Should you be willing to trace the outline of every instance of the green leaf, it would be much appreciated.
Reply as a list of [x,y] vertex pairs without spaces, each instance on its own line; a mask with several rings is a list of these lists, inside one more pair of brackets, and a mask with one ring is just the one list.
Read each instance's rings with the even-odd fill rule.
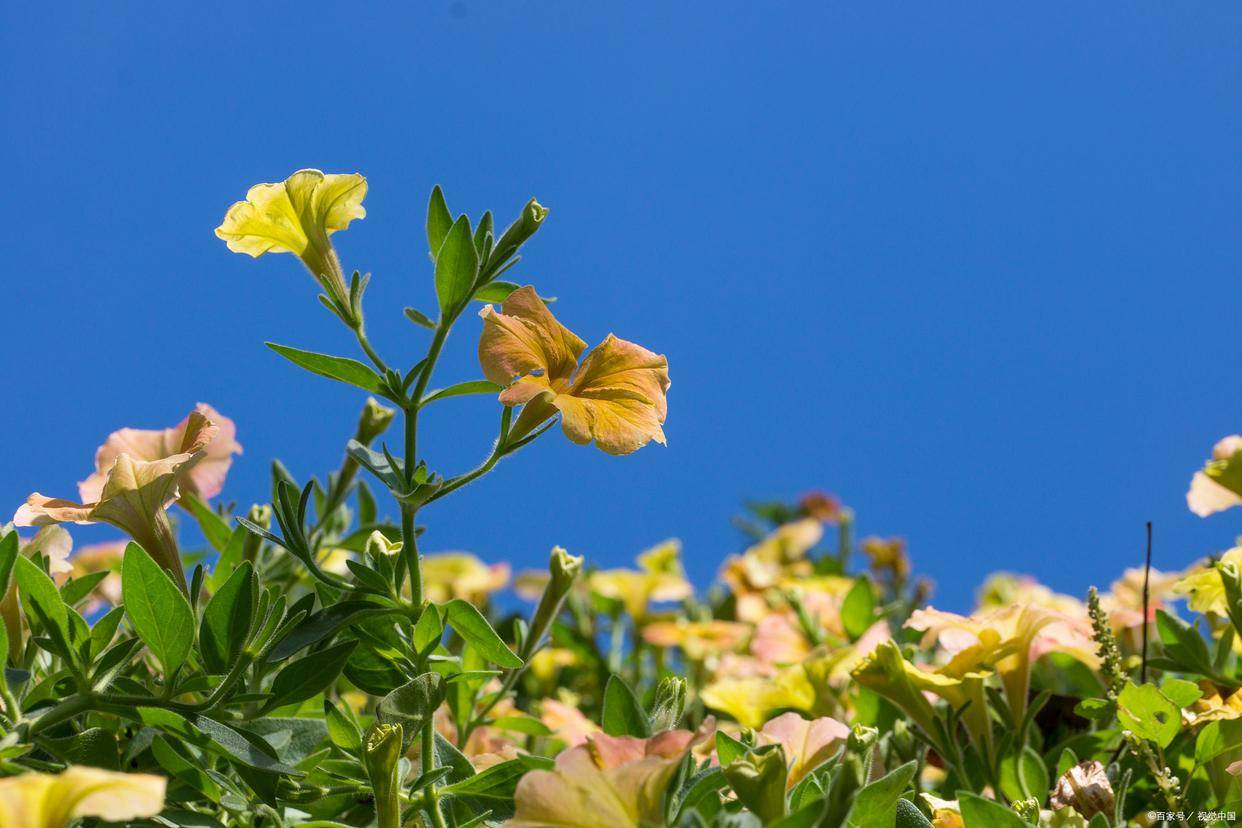
[[420,311],[412,307],[406,307],[403,314],[413,323],[425,328],[434,330],[437,326],[436,322]]
[[869,579],[865,575],[857,578],[843,601],[841,609],[841,620],[844,628],[851,641],[857,640],[871,626],[875,619],[875,594]]
[[551,760],[535,756],[522,756],[492,766],[474,775],[452,784],[442,789],[442,794],[448,796],[507,800],[512,798],[517,784],[527,772],[537,769],[550,769],[555,765]]
[[515,669],[523,666],[523,661],[509,649],[477,608],[463,599],[454,599],[443,605],[446,623],[479,652],[486,660],[503,668]]
[[187,508],[196,521],[208,543],[218,552],[222,551],[226,548],[233,532],[229,525],[228,520],[217,513],[206,503],[194,493],[183,491],[178,502]]
[[30,615],[38,619],[45,627],[48,634],[62,651],[61,655],[67,657],[72,651],[70,625],[68,611],[54,582],[40,567],[24,556],[16,558],[15,575],[23,606]]
[[1078,715],[1096,721],[1106,721],[1111,719],[1115,713],[1115,705],[1106,698],[1085,698],[1078,702],[1073,711]]
[[520,287],[515,283],[497,280],[487,283],[474,292],[473,299],[479,301],[500,303],[506,300],[508,296]]
[[1180,727],[1180,710],[1152,684],[1136,685],[1128,681],[1118,696],[1118,719],[1122,727],[1131,731],[1139,737],[1153,742],[1163,749],[1178,735]]
[[271,687],[272,697],[265,706],[265,710],[270,710],[309,699],[330,687],[340,674],[353,650],[358,644],[357,640],[349,640],[316,652],[286,665],[277,675]]
[[212,673],[225,673],[233,664],[244,646],[251,630],[257,606],[258,592],[257,582],[251,563],[245,560],[211,598],[204,609],[199,633],[200,649],[205,667]]
[[901,799],[897,802],[895,828],[933,828],[932,825],[913,803],[905,799]]
[[553,735],[554,731],[538,719],[525,715],[512,715],[495,718],[490,724],[491,727],[532,736],[548,736]]
[[104,571],[90,573],[77,578],[72,578],[59,587],[62,600],[66,605],[72,607],[87,598],[99,583],[112,573],[106,570]]
[[16,531],[10,531],[0,538],[0,595],[6,595],[11,582],[13,569],[18,555],[19,547],[19,538]]
[[436,257],[435,282],[442,318],[450,315],[470,298],[479,268],[478,254],[474,245],[469,220],[463,214],[451,227]]
[[357,754],[362,748],[362,733],[358,725],[351,719],[344,714],[330,701],[325,698],[324,705],[325,722],[328,735],[333,744],[350,753]]
[[381,615],[392,610],[364,600],[345,600],[327,607],[309,616],[285,635],[269,654],[268,661],[275,662],[287,658],[304,648],[327,638],[343,628],[369,616]]
[[601,724],[605,733],[611,736],[633,736],[643,738],[650,736],[649,720],[639,701],[625,681],[616,675],[611,675],[604,690]]
[[1203,692],[1196,683],[1188,680],[1171,677],[1165,679],[1160,686],[1161,693],[1179,708],[1188,708],[1202,697]]
[[1242,748],[1242,718],[1211,721],[1201,729],[1196,740],[1195,749],[1195,760],[1197,764],[1204,765],[1221,755]]
[[420,407],[425,406],[435,401],[458,396],[484,394],[497,394],[504,390],[501,386],[486,380],[475,380],[456,384],[443,389],[439,389],[428,393],[420,403]]
[[412,741],[445,698],[445,682],[439,674],[429,672],[421,675],[387,694],[378,704],[376,710],[377,720],[382,723],[402,724],[403,738],[406,747]]
[[1157,610],[1156,615],[1158,632],[1166,654],[1184,668],[1191,671],[1209,675],[1212,671],[1211,659],[1203,638],[1196,627],[1161,610]]
[[965,828],[1029,828],[1028,823],[1011,810],[996,802],[966,791],[959,791],[958,800]]
[[316,374],[352,385],[378,395],[389,397],[386,387],[381,377],[368,366],[356,360],[301,350],[266,341],[267,347],[304,369]]
[[125,551],[122,564],[122,593],[126,612],[137,634],[161,663],[166,676],[174,674],[184,662],[190,651],[194,636],[194,615],[184,595],[164,570],[137,543],[129,543]]
[[917,762],[912,761],[898,767],[888,774],[864,786],[857,793],[845,824],[851,828],[889,828],[894,825],[896,815],[897,801],[912,779],[916,770]]
[[1047,768],[1038,752],[1028,744],[1021,754],[1021,761],[1011,752],[1002,757],[1000,764],[1000,787],[1003,794],[1012,802],[1034,796],[1041,798],[1051,787]]
[[746,744],[722,731],[717,729],[715,739],[718,761],[723,766],[730,764],[737,758],[745,754],[749,749]]
[[433,188],[429,201],[426,223],[426,232],[430,252],[433,257],[438,253],[453,223],[451,215],[446,203],[441,187],[437,185]]

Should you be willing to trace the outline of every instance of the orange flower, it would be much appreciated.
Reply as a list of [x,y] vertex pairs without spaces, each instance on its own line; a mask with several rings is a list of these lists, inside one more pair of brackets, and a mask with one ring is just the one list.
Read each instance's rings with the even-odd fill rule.
[[500,314],[487,304],[480,313],[484,321],[478,356],[486,378],[506,388],[499,396],[505,406],[525,406],[511,430],[511,439],[519,439],[559,412],[566,437],[578,445],[593,442],[604,452],[616,455],[629,454],[652,440],[664,444],[665,437],[661,427],[666,417],[666,394],[670,385],[666,358],[610,334],[578,364],[586,343],[558,322],[531,286],[516,289],[504,302]]

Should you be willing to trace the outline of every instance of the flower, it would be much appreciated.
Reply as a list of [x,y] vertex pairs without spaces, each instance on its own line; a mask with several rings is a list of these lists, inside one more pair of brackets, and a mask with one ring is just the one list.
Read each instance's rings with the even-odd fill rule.
[[921,793],[920,795],[932,813],[932,828],[964,828],[964,821],[960,811],[958,800],[944,800],[927,793]]
[[500,314],[489,304],[479,313],[484,321],[478,356],[486,378],[506,388],[498,399],[507,406],[525,405],[509,435],[510,441],[519,439],[560,412],[563,431],[572,442],[585,445],[593,440],[602,451],[616,455],[630,454],[653,440],[665,444],[666,394],[670,385],[666,358],[610,334],[578,364],[586,343],[558,322],[531,286],[516,289],[504,302]]
[[527,773],[517,785],[515,796],[516,811],[506,828],[636,828],[663,823],[665,793],[682,761],[694,745],[706,739],[715,723],[709,717],[697,733],[683,730],[666,731],[647,739],[626,736],[614,737],[599,733],[593,735],[586,743],[565,751],[557,756],[554,770],[537,770]]
[[1212,457],[1201,471],[1194,473],[1186,498],[1190,510],[1200,517],[1205,517],[1217,512],[1242,504],[1242,435],[1235,434],[1226,437],[1217,442],[1213,448]]
[[829,759],[843,747],[850,734],[850,730],[845,724],[831,717],[823,717],[808,721],[796,712],[787,712],[767,722],[759,733],[762,744],[780,744],[789,763],[787,787],[792,788],[810,773]]
[[84,524],[106,522],[123,530],[136,541],[185,588],[184,572],[173,532],[164,509],[179,497],[179,487],[193,469],[207,454],[207,448],[216,436],[219,428],[200,411],[195,409],[187,418],[182,440],[175,452],[148,460],[134,457],[126,451],[120,451],[106,472],[96,500],[81,503],[47,497],[35,491],[16,512],[13,521],[17,526],[45,526],[56,523],[72,522]]
[[294,173],[281,183],[254,185],[247,193],[246,200],[233,204],[215,233],[234,252],[246,253],[256,258],[268,252],[288,252],[298,256],[329,295],[344,307],[348,307],[348,294],[341,266],[328,237],[336,231],[346,229],[352,220],[364,218],[366,213],[362,203],[367,193],[367,180],[360,174],[325,174],[315,169],[303,169]]
[[[135,460],[156,461],[183,450],[189,419],[188,415],[174,427],[158,430],[125,428],[113,432],[96,452],[94,473],[79,483],[79,494],[84,502],[94,501],[100,498],[109,472],[121,453],[125,453]],[[191,469],[180,485],[180,491],[195,494],[205,499],[215,498],[221,491],[232,462],[232,455],[242,453],[242,447],[236,440],[236,427],[234,421],[222,415],[210,405],[199,402],[194,410],[217,428],[214,437],[205,445],[205,454]]]
[[811,711],[817,703],[817,694],[804,666],[797,664],[780,670],[771,676],[753,676],[719,679],[708,684],[700,691],[700,700],[709,708],[727,714],[746,727],[760,728],[773,712],[786,709]]
[[621,569],[604,570],[592,573],[588,580],[591,590],[602,597],[623,602],[628,613],[633,619],[640,620],[645,617],[650,603],[683,600],[693,595],[693,588],[685,576],[680,560],[681,543],[673,538],[640,553],[637,558],[639,570]]
[[[1188,596],[1187,605],[1191,611],[1207,614],[1227,615],[1227,602],[1224,585],[1220,572],[1210,562],[1202,562],[1188,569],[1178,581],[1173,585],[1172,590],[1175,594]],[[1225,552],[1220,559],[1221,563],[1242,567],[1242,546],[1237,546]]]
[[25,773],[0,780],[0,828],[66,828],[74,820],[85,817],[97,817],[110,823],[155,816],[163,810],[166,785],[165,777],[145,774],[128,774],[81,766],[70,766],[59,774]]
[[871,570],[879,576],[884,576],[894,583],[903,583],[910,576],[910,563],[906,551],[906,540],[900,537],[882,538],[874,536],[862,539],[861,548],[868,559]]
[[585,743],[590,736],[599,732],[600,728],[580,711],[574,704],[554,698],[547,698],[542,701],[540,721],[554,732],[552,736],[571,748]]
[[1218,720],[1229,720],[1242,718],[1242,689],[1223,688],[1206,679],[1198,682],[1202,695],[1187,708],[1183,710],[1182,717],[1186,724],[1192,727]]
[[750,635],[750,627],[745,624],[721,620],[699,621],[690,621],[680,618],[675,621],[655,622],[643,626],[642,636],[645,641],[659,647],[679,647],[691,661],[702,661],[709,656],[735,650],[743,644]]
[[510,576],[510,566],[506,563],[486,564],[473,555],[460,551],[422,555],[422,571],[424,594],[428,599],[440,604],[454,598],[461,598],[475,604],[480,604],[492,593],[506,587]]

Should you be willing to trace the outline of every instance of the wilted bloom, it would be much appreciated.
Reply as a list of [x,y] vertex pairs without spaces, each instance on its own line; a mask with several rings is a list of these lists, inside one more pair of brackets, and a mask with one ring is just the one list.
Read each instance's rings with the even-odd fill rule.
[[[95,459],[95,472],[79,484],[79,495],[85,503],[100,499],[109,472],[122,452],[135,460],[154,462],[185,450],[187,429],[191,420],[188,416],[174,427],[154,430],[127,428],[114,431],[97,451]],[[204,446],[204,454],[180,481],[180,491],[195,494],[205,499],[214,498],[221,492],[234,455],[242,453],[242,447],[236,440],[236,427],[234,421],[222,415],[210,405],[198,402],[194,410],[216,428],[214,435]]]
[[[1222,616],[1227,615],[1227,602],[1225,589],[1221,574],[1211,563],[1202,562],[1188,569],[1181,578],[1173,585],[1172,590],[1176,594],[1188,596],[1188,607],[1193,611],[1206,614],[1210,613]],[[1220,558],[1220,563],[1229,564],[1242,568],[1242,545],[1226,551]]]
[[694,590],[686,577],[680,561],[680,543],[675,540],[668,540],[640,554],[637,559],[639,570],[615,569],[594,572],[589,577],[589,584],[592,591],[605,598],[621,601],[632,618],[641,620],[646,614],[650,602],[680,601],[691,596]]
[[691,661],[701,661],[712,655],[735,650],[745,642],[750,634],[750,627],[744,624],[720,620],[700,621],[690,621],[680,618],[675,621],[665,621],[649,623],[642,628],[643,639],[649,643],[661,647],[679,647]]
[[842,507],[840,501],[832,495],[819,491],[814,491],[804,494],[799,500],[799,509],[807,516],[826,523],[834,523],[840,519],[842,512]]
[[1054,810],[1066,807],[1071,807],[1084,817],[1090,819],[1097,814],[1112,815],[1114,811],[1115,801],[1114,793],[1103,764],[1094,760],[1086,760],[1068,769],[1057,781],[1048,805]]
[[1212,456],[1202,471],[1196,472],[1193,477],[1187,495],[1187,503],[1191,511],[1202,517],[1242,504],[1242,435],[1234,435],[1225,437],[1214,445]]
[[506,388],[499,396],[503,405],[525,405],[512,429],[510,439],[518,439],[560,412],[565,435],[574,443],[587,444],[593,440],[600,449],[614,455],[629,454],[651,441],[666,442],[662,427],[666,417],[666,393],[670,385],[666,358],[610,334],[578,364],[586,344],[556,320],[531,286],[517,289],[504,301],[500,314],[489,304],[480,313],[484,321],[478,356],[486,378]]
[[215,234],[227,242],[229,249],[256,257],[268,252],[288,252],[298,256],[327,293],[344,308],[348,308],[348,292],[340,263],[329,239],[332,233],[347,228],[351,220],[365,218],[366,212],[362,204],[367,192],[367,180],[360,174],[325,174],[315,169],[304,169],[294,173],[282,183],[254,185],[247,193],[246,200],[232,205]]
[[424,594],[427,599],[440,604],[454,598],[461,598],[475,604],[482,604],[490,594],[504,588],[509,580],[510,568],[507,563],[486,564],[473,555],[460,551],[422,555],[422,571]]
[[79,818],[96,817],[108,822],[118,822],[155,816],[163,810],[166,784],[164,776],[120,773],[84,766],[70,766],[59,774],[25,773],[0,780],[0,828],[64,828]]
[[612,737],[598,732],[585,744],[566,750],[557,756],[555,770],[534,770],[522,777],[515,792],[516,813],[505,825],[509,828],[642,828],[663,823],[665,793],[682,761],[693,746],[707,737],[714,723],[709,719],[697,733],[681,730],[666,731],[646,740],[628,736]]
[[760,742],[781,745],[789,765],[787,787],[792,788],[807,775],[834,756],[844,745],[850,734],[850,730],[845,724],[831,717],[823,717],[808,721],[796,712],[787,712],[767,722],[760,732]]
[[179,487],[193,469],[207,454],[207,448],[217,435],[218,427],[197,409],[188,416],[181,443],[175,453],[151,460],[136,458],[123,450],[119,453],[105,475],[96,500],[82,504],[33,493],[13,517],[17,526],[44,526],[55,523],[70,522],[82,523],[105,522],[121,528],[136,541],[185,588],[184,572],[172,528],[164,509],[179,497]]

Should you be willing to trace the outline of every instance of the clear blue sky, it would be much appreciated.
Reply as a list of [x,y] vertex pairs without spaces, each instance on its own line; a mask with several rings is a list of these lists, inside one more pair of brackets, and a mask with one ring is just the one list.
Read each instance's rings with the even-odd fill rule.
[[[1238,352],[1242,173],[1242,6],[751,3],[592,4],[467,1],[381,5],[288,3],[7,4],[0,39],[0,142],[7,164],[0,233],[9,299],[0,338],[4,441],[0,499],[10,511],[33,489],[71,496],[104,435],[118,426],[171,426],[199,399],[236,418],[245,448],[225,493],[245,505],[266,495],[268,459],[278,455],[302,478],[335,466],[361,403],[351,389],[298,372],[261,346],[264,340],[352,355],[349,336],[315,301],[313,284],[288,255],[255,261],[228,252],[211,231],[248,186],[308,166],[369,176],[368,217],[337,237],[347,266],[373,272],[368,318],[381,351],[412,360],[426,342],[399,309],[434,305],[421,227],[428,190],[442,182],[453,210],[509,216],[532,194],[553,210],[518,273],[560,299],[556,313],[590,343],[613,331],[670,357],[669,444],[618,460],[551,435],[467,492],[426,511],[428,550],[460,548],[526,565],[541,563],[554,543],[612,565],[668,535],[684,539],[690,570],[703,581],[739,540],[728,521],[742,499],[830,489],[858,510],[862,533],[905,534],[919,569],[938,580],[937,603],[964,608],[984,573],[1000,566],[1031,571],[1057,588],[1080,593],[1141,559],[1142,522],[1156,521],[1158,564],[1170,569],[1227,546],[1242,529],[1242,509],[1202,522],[1184,507],[1186,484],[1217,438],[1242,429]],[[495,404],[475,397],[446,404],[429,419],[428,460],[448,473],[472,466],[489,448]],[[476,320],[451,341],[442,379],[476,378]]]

